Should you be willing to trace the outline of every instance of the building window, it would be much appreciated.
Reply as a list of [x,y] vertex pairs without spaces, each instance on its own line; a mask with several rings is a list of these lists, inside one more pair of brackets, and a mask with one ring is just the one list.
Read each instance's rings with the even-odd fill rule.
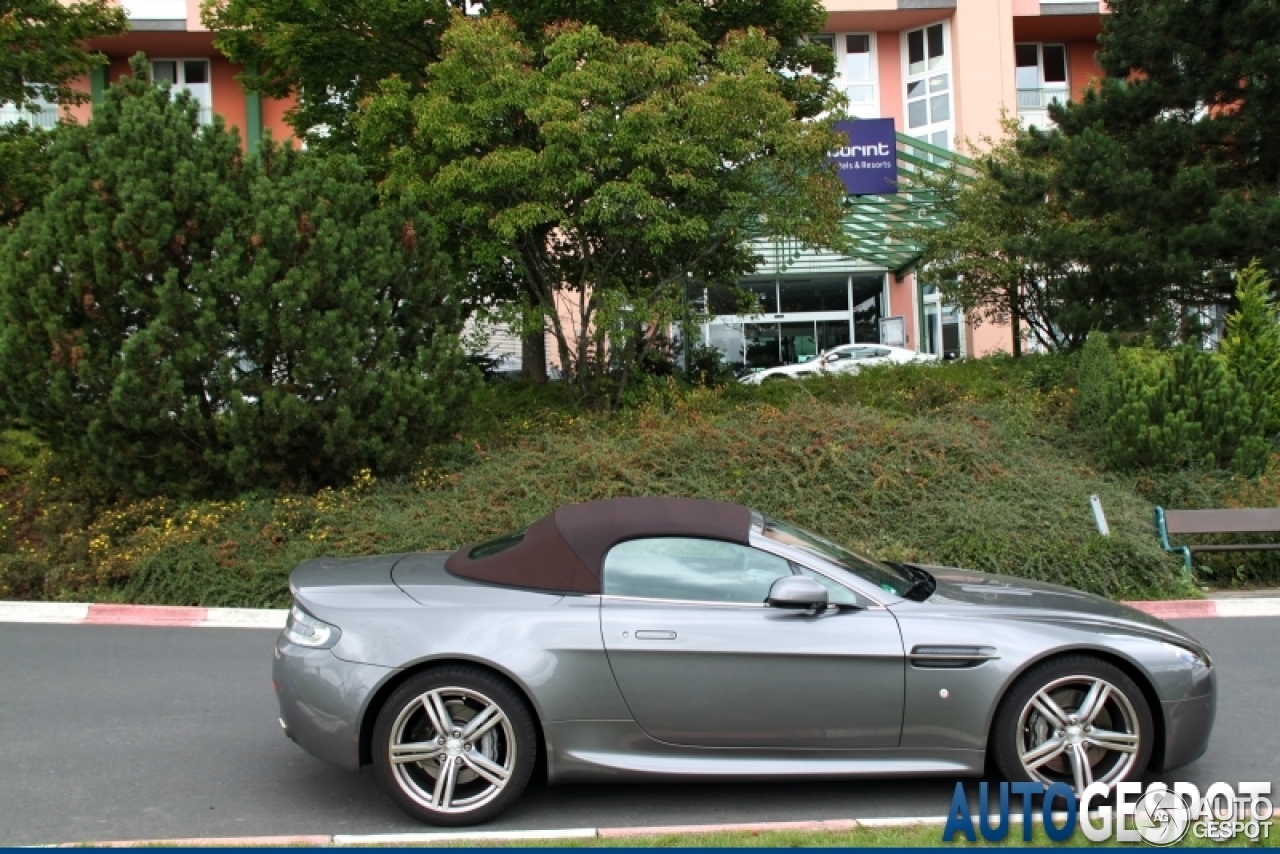
[[1052,102],[1069,100],[1067,50],[1065,44],[1020,43],[1015,46],[1017,103],[1019,115],[1025,124],[1042,128],[1050,123],[1046,109]]
[[906,61],[905,93],[908,134],[942,148],[950,149],[954,135],[952,111],[952,74],[947,21],[904,33]]
[[740,315],[718,315],[704,327],[704,342],[719,349],[728,363],[755,369],[810,361],[831,348],[852,343],[880,343],[880,323],[887,305],[884,274],[845,274],[741,280],[741,287],[756,296],[757,313]]
[[847,112],[855,118],[880,118],[875,47],[875,33],[840,33],[835,34],[820,34],[809,37],[811,42],[824,45],[835,54],[835,70],[834,85],[845,94],[848,100]]
[[58,119],[58,112],[57,105],[40,98],[35,98],[29,104],[19,107],[12,102],[0,102],[0,125],[7,125],[25,122],[34,127],[51,129],[56,126]]
[[935,285],[925,284],[922,289],[923,301],[923,327],[921,331],[921,352],[932,354],[944,360],[953,360],[964,356],[963,325],[963,314],[959,309],[944,302],[939,291]]
[[205,59],[161,59],[152,61],[151,66],[153,83],[167,83],[175,89],[186,89],[199,105],[199,123],[208,124],[212,118],[212,98],[209,60]]

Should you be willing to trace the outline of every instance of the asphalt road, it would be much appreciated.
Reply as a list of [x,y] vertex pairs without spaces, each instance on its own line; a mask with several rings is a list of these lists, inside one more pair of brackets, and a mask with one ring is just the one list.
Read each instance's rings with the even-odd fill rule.
[[[424,831],[383,797],[370,774],[352,774],[311,758],[281,734],[269,679],[273,631],[0,624],[0,846],[133,839]],[[955,780],[883,782],[640,785],[532,787],[521,801],[486,829],[599,827],[945,814]],[[1216,728],[1206,756],[1169,776],[1205,787],[1212,781],[1276,781],[1280,776],[1280,693],[1276,653],[1280,648],[1280,618],[1181,620],[1181,624],[1210,647],[1220,672],[1220,702]]]

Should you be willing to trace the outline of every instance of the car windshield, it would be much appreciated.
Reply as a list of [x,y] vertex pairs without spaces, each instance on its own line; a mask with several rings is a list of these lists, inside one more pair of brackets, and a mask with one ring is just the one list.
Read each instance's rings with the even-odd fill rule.
[[897,596],[902,596],[911,588],[913,580],[907,573],[859,555],[818,535],[785,522],[766,517],[764,521],[763,534],[768,539],[798,548],[841,567],[847,571]]

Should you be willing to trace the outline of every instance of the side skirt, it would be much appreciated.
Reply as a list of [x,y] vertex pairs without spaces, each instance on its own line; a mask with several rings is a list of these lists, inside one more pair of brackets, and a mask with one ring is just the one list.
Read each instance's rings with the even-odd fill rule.
[[590,782],[635,782],[677,779],[692,781],[723,780],[765,780],[781,778],[833,779],[867,777],[966,776],[983,774],[986,751],[955,749],[909,749],[895,748],[854,750],[726,748],[708,748],[671,745],[652,739],[632,721],[574,721],[549,724],[544,727],[548,759],[548,779],[551,784]]

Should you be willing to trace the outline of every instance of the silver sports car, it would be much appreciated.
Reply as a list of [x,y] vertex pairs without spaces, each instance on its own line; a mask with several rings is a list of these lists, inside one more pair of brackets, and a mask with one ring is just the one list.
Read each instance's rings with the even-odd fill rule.
[[1079,791],[1093,782],[1113,783],[1186,764],[1205,751],[1215,713],[1215,677],[1208,651],[1186,633],[1137,610],[1065,587],[965,570],[874,561],[800,528],[737,505],[676,498],[621,498],[560,508],[517,533],[449,552],[306,561],[290,577],[295,604],[275,650],[273,678],[286,734],[315,756],[354,770],[370,763],[391,797],[411,815],[435,825],[465,825],[490,819],[520,796],[541,756],[550,782],[980,775],[989,763],[1006,779],[1067,783]]

